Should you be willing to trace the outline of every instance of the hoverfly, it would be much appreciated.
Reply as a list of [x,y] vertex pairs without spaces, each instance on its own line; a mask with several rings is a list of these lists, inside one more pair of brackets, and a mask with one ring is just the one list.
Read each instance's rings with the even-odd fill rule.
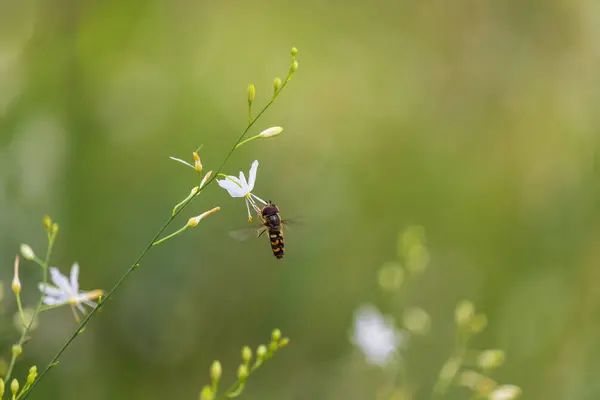
[[284,246],[283,226],[291,223],[291,221],[281,219],[279,208],[269,200],[269,203],[263,207],[257,210],[258,215],[261,221],[260,227],[246,229],[230,232],[230,235],[237,240],[244,240],[249,237],[248,232],[252,233],[256,233],[256,237],[259,237],[268,231],[272,251],[274,256],[278,259],[282,259],[285,251]]

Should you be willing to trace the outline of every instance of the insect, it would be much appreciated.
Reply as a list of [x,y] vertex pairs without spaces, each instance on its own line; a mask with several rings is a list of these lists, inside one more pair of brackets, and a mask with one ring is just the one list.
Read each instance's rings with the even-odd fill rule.
[[230,236],[238,240],[245,240],[251,236],[260,237],[266,232],[268,232],[272,251],[274,256],[279,259],[283,258],[285,251],[284,245],[283,226],[291,224],[291,221],[281,219],[279,208],[269,200],[269,203],[257,211],[259,217],[261,221],[260,226],[256,228],[248,228],[230,232]]
[[275,257],[282,260],[284,253],[283,221],[281,219],[278,207],[269,201],[269,204],[262,208],[260,213],[261,221],[263,225],[263,231],[259,233],[259,236],[266,231],[268,231],[272,251]]

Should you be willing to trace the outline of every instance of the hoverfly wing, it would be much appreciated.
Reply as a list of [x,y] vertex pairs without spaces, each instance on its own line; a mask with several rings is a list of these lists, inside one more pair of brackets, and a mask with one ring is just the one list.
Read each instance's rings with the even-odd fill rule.
[[246,228],[238,230],[230,231],[229,236],[238,241],[243,241],[247,240],[251,238],[255,238],[261,235],[265,232],[267,228],[263,226],[259,227]]

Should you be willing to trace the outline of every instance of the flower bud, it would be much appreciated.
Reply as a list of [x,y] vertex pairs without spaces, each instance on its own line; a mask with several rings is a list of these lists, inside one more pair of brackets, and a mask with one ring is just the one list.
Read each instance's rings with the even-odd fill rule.
[[255,97],[255,87],[253,84],[249,84],[248,87],[248,103],[250,104],[254,101]]
[[202,188],[207,182],[210,178],[213,172],[214,171],[208,171],[203,178],[200,184],[200,188]]
[[0,379],[0,399],[4,397],[3,396],[5,391],[5,385],[3,379]]
[[296,47],[292,47],[291,52],[291,54],[294,58],[297,55],[298,51]]
[[17,379],[13,379],[10,386],[13,396],[17,396],[16,395],[19,390],[19,383]]
[[256,355],[258,359],[264,359],[266,356],[268,351],[265,345],[261,345],[257,348]]
[[274,95],[278,93],[281,88],[282,84],[282,82],[281,78],[277,77],[278,78],[275,78],[273,83],[274,91]]
[[14,344],[16,345],[13,345],[11,350],[12,352],[13,357],[15,357],[15,358],[21,355],[23,350],[22,351],[22,346],[18,344]]
[[262,131],[262,132],[257,135],[260,138],[270,138],[278,135],[282,133],[283,132],[283,128],[278,126],[275,126]]
[[383,289],[387,291],[392,292],[399,289],[404,281],[404,277],[405,273],[400,264],[393,262],[383,264],[385,265],[379,269],[378,276],[379,284]]
[[200,400],[212,400],[214,399],[214,395],[211,387],[209,386],[204,386],[204,387],[201,392],[200,396]]
[[451,381],[459,371],[462,364],[462,360],[457,357],[451,357],[445,362],[440,371],[439,376],[440,380],[447,381]]
[[473,318],[470,325],[471,331],[474,333],[479,333],[483,331],[487,326],[487,317],[483,314],[478,314],[473,317]]
[[249,371],[247,365],[243,364],[241,364],[238,369],[238,379],[242,382],[244,382],[247,378],[249,374]]
[[47,232],[50,233],[51,233],[52,229],[52,221],[50,217],[48,216],[44,216],[43,221],[43,225]]
[[475,308],[472,302],[465,300],[458,303],[458,304],[455,310],[455,321],[458,327],[463,327],[469,324],[474,316],[475,312]]
[[194,168],[197,172],[201,172],[202,170],[202,164],[199,156],[197,152],[193,152],[194,166]]
[[278,342],[279,348],[282,348],[288,345],[290,341],[290,339],[286,337],[283,338]]
[[297,61],[295,60],[294,60],[290,69],[290,72],[294,73],[295,72],[298,70],[299,65]]
[[271,336],[273,342],[278,342],[280,340],[281,336],[281,331],[278,329],[274,329]]
[[189,227],[193,227],[197,226],[200,221],[204,218],[213,213],[220,210],[220,207],[216,207],[212,209],[207,211],[196,217],[190,218],[188,221],[187,226]]
[[502,385],[489,394],[488,400],[511,400],[516,399],[521,395],[521,390],[518,386],[512,385]]
[[504,351],[497,349],[491,350],[485,350],[480,353],[477,358],[477,362],[478,366],[484,370],[491,370],[496,368],[502,365],[505,359],[505,355]]
[[11,287],[13,291],[15,294],[19,294],[21,290],[21,285],[19,277],[19,256],[16,256],[14,266],[14,275]]
[[36,366],[32,366],[29,371],[29,373],[27,379],[27,385],[29,385],[33,384],[37,376],[37,368]]
[[429,330],[431,326],[431,319],[427,312],[422,309],[418,307],[411,307],[405,311],[404,316],[404,325],[407,330],[414,334],[418,335],[422,335],[426,334]]
[[59,229],[59,225],[56,223],[55,222],[52,226],[52,234],[56,234],[57,233]]
[[242,359],[246,365],[247,364],[250,363],[250,362],[252,358],[252,351],[249,346],[245,346],[242,350]]
[[214,361],[211,367],[210,374],[212,380],[217,382],[220,378],[222,374],[222,367],[220,362],[218,361]]
[[21,244],[20,249],[22,256],[27,260],[32,260],[35,258],[35,254],[30,246],[26,244]]

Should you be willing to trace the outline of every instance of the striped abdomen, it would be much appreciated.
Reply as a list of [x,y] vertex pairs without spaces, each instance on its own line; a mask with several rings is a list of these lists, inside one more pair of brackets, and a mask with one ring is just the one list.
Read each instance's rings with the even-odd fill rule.
[[269,236],[272,250],[275,257],[279,259],[282,259],[284,255],[284,240],[282,232],[280,230],[270,229],[269,232]]

